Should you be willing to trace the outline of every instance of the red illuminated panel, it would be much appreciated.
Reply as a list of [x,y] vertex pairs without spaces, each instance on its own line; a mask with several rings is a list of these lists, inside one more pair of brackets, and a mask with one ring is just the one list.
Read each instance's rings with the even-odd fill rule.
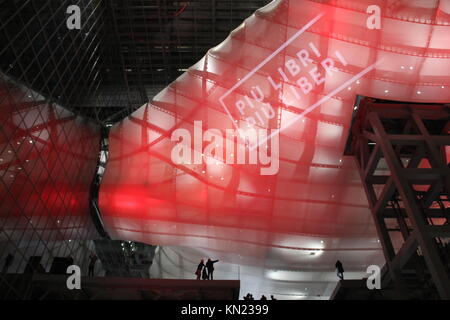
[[0,74],[0,150],[0,228],[4,231],[0,237],[0,241],[26,241],[45,240],[49,241],[79,239],[90,239],[99,237],[91,220],[89,203],[90,189],[98,161],[99,143],[100,136],[99,127],[87,121],[58,105],[49,103],[44,97],[15,83],[4,75]]
[[[333,1],[326,5],[318,1],[286,0],[273,2],[252,15],[222,43],[208,51],[205,57],[145,105],[112,129],[110,136],[110,158],[100,193],[100,206],[109,234],[118,238],[163,245],[182,245],[264,256],[266,245],[290,248],[302,247],[302,243],[295,242],[296,236],[354,238],[376,236],[366,200],[353,159],[342,156],[357,95],[393,100],[427,102],[450,102],[450,57],[449,26],[450,3],[443,1]],[[370,5],[377,5],[382,15],[380,29],[371,20],[376,11],[366,12]],[[245,140],[237,130],[253,128],[258,134]],[[250,159],[250,149],[258,152],[252,163]],[[242,162],[237,160],[242,149],[246,150]],[[318,241],[306,246],[319,247]]]

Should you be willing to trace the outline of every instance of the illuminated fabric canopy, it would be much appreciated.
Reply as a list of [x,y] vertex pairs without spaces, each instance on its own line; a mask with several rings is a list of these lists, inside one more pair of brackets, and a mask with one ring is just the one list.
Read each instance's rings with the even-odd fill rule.
[[[219,251],[231,262],[242,263],[234,253],[247,257],[244,263],[266,265],[269,258],[297,267],[311,260],[291,259],[285,255],[295,255],[315,249],[322,254],[319,261],[333,269],[336,253],[348,250],[359,251],[349,262],[354,268],[382,260],[367,202],[353,158],[343,156],[357,95],[393,100],[427,102],[450,102],[450,43],[449,39],[450,1],[326,1],[286,0],[273,2],[253,14],[222,43],[208,51],[204,58],[146,104],[112,129],[110,135],[110,156],[100,193],[100,205],[104,221],[109,233],[117,238],[161,245],[207,248]],[[224,149],[222,154],[205,152],[206,142],[194,143],[196,130],[200,130],[200,121],[203,134],[208,129],[219,129],[210,135],[221,136],[223,145],[244,146],[238,135],[226,136],[226,129],[247,129],[249,125],[259,130],[279,130],[279,170],[274,174],[263,175],[260,169],[269,167],[264,164],[236,164],[226,160],[237,156],[239,149]],[[192,135],[191,163],[175,163],[171,155],[178,141],[170,141],[176,129],[185,129]],[[376,29],[376,8],[366,11],[372,4],[379,8],[382,15],[380,29]],[[277,151],[273,143],[266,143],[269,154]],[[263,142],[258,149],[266,146]]]

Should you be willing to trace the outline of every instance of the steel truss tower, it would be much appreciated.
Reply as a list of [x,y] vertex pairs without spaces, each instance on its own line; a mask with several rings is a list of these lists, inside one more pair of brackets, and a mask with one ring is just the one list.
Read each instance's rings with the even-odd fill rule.
[[382,286],[392,285],[403,298],[450,299],[450,166],[449,162],[450,146],[450,110],[449,105],[400,103],[365,98],[360,101],[354,118],[346,153],[355,157],[386,260],[385,273],[382,279]]

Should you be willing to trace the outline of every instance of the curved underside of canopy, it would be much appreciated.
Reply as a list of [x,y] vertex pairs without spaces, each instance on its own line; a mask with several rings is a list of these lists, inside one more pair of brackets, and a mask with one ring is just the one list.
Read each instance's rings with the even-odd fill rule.
[[[371,263],[383,263],[382,255],[364,192],[354,160],[343,155],[357,96],[415,102],[450,102],[450,43],[449,39],[450,1],[379,1],[370,0],[346,1],[276,0],[255,12],[222,43],[208,51],[202,59],[145,105],[112,128],[110,135],[110,157],[100,192],[100,207],[108,233],[117,238],[166,246],[182,246],[212,251],[227,262],[276,270],[333,270],[335,258],[347,261],[347,269],[362,271]],[[279,149],[274,143],[258,145],[257,151],[264,147],[279,158],[278,170],[264,176],[261,169],[269,166],[259,161],[255,164],[231,164],[239,149],[227,149],[213,154],[206,151],[207,142],[194,143],[196,133],[212,129],[210,134],[225,144],[232,141],[235,147],[244,145],[237,135],[226,137],[226,130],[246,129],[250,126],[261,131],[270,130],[279,137]],[[191,134],[190,159],[182,163],[173,160],[173,151],[178,142],[171,139],[178,129],[185,129]],[[381,17],[379,30],[376,19],[377,8],[367,9],[372,5],[379,6]]]

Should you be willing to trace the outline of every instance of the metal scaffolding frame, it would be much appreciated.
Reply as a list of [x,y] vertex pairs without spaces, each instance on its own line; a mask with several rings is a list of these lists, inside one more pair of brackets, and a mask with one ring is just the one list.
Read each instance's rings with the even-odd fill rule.
[[346,154],[354,155],[385,256],[387,273],[383,280],[383,286],[392,282],[402,297],[413,297],[413,286],[422,288],[422,298],[433,298],[450,299],[450,244],[450,167],[447,155],[450,144],[450,110],[447,105],[429,104],[394,103],[365,98],[359,104],[354,120]]
[[[227,38],[231,32],[256,10],[267,4],[271,0],[205,0],[183,1],[159,0],[72,0],[53,1],[49,0],[23,1],[4,0],[0,3],[0,70],[4,73],[49,99],[78,114],[104,124],[119,121],[153,98],[158,93],[203,57],[207,51]],[[66,26],[68,5],[79,5],[81,12],[81,30],[69,30]]]

